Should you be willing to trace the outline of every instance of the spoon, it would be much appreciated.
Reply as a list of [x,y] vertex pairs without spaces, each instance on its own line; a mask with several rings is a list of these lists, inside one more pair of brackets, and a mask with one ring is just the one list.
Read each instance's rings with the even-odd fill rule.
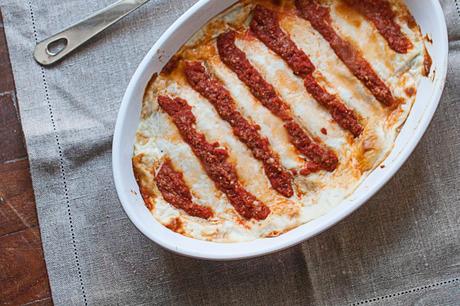
[[46,66],[57,62],[62,59],[90,39],[115,23],[142,5],[150,0],[120,0],[100,10],[77,23],[50,37],[38,43],[35,48],[34,53],[35,60],[40,64]]

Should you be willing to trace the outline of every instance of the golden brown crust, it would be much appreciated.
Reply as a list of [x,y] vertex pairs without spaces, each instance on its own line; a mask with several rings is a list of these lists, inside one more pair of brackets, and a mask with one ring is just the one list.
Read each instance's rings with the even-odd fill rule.
[[431,70],[432,62],[432,61],[431,57],[426,48],[425,49],[424,55],[423,70],[423,76],[428,77]]
[[149,81],[146,86],[143,97],[142,104],[141,114],[141,118],[144,119],[151,115],[152,111],[153,111],[152,98],[151,96],[154,88],[154,84],[157,79],[158,75],[158,73],[154,73]]
[[[159,74],[155,74],[146,86],[142,109],[142,121],[135,139],[135,155],[132,160],[134,174],[146,206],[158,221],[173,231],[183,235],[204,240],[228,242],[256,239],[262,237],[276,237],[324,213],[352,192],[363,178],[389,154],[398,126],[403,122],[415,98],[418,79],[422,70],[429,71],[432,62],[426,50],[424,66],[420,43],[421,35],[411,33],[404,23],[407,18],[408,28],[418,28],[410,15],[398,10],[398,0],[389,0],[398,11],[397,20],[405,34],[415,43],[405,58],[388,48],[377,30],[369,28],[369,22],[360,15],[348,17],[339,4],[323,1],[329,5],[337,32],[370,63],[394,95],[396,101],[392,107],[381,105],[353,74],[308,21],[300,18],[292,0],[273,1],[243,0],[228,10],[232,18],[213,20],[171,58]],[[235,43],[261,78],[274,87],[274,91],[292,110],[292,116],[302,129],[310,131],[312,141],[325,144],[336,152],[339,160],[338,166],[329,172],[304,166],[311,160],[293,146],[281,119],[261,104],[250,88],[221,58],[215,38],[231,29],[238,33]],[[187,101],[196,120],[190,127],[228,152],[228,162],[234,166],[240,184],[267,206],[269,214],[263,218],[245,218],[238,214],[225,194],[221,192],[193,150],[197,141],[186,141],[177,125],[177,120],[184,120],[184,116],[175,119],[158,101],[160,96]],[[226,122],[210,101],[206,85],[202,92],[193,87],[186,76],[186,61],[203,61],[208,72],[218,80],[235,102],[235,108],[249,122],[253,122],[262,136],[266,137],[283,166],[292,177],[292,196],[277,193],[264,171],[263,164],[253,156],[247,145],[232,132],[231,115]],[[252,18],[251,12],[258,3],[279,13],[279,26],[300,50],[309,56],[316,69],[314,76],[322,90],[314,91],[303,83],[305,75],[295,74],[294,69],[249,30]],[[200,218],[175,205],[163,195],[154,180],[167,157],[171,159],[177,171],[183,173],[183,180],[189,189],[192,202],[198,205],[212,207],[214,214],[209,218]],[[355,137],[333,119],[324,107],[317,107],[319,98],[330,99],[337,96],[350,109],[356,110],[356,116],[363,129],[355,133]],[[367,41],[375,49],[367,50],[353,35],[355,27],[363,27]],[[399,82],[391,79],[388,75],[401,75]],[[379,52],[374,52],[382,43],[386,46]],[[213,91],[219,100],[224,97]],[[236,6],[242,10],[234,15]],[[373,62],[376,57],[383,62]],[[246,91],[242,94],[239,85]],[[178,191],[172,186],[172,193]],[[389,52],[388,58],[383,57]]]
[[175,232],[180,234],[184,234],[185,233],[183,225],[183,223],[180,218],[176,217],[171,220],[170,223],[165,225],[166,227]]
[[155,199],[156,195],[153,188],[154,184],[153,179],[154,175],[153,170],[153,166],[150,170],[146,168],[145,162],[143,160],[145,154],[140,154],[133,157],[132,160],[134,174],[140,190],[140,193],[145,202],[146,206],[149,210],[153,210],[154,208]]

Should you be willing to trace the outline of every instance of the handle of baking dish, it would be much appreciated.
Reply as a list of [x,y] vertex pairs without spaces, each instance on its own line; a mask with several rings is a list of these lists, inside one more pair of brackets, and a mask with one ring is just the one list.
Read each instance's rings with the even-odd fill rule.
[[108,6],[79,22],[52,36],[38,43],[35,48],[34,53],[34,57],[37,62],[42,65],[50,65],[57,62],[63,58],[93,37],[112,25],[145,3],[150,0],[120,0]]

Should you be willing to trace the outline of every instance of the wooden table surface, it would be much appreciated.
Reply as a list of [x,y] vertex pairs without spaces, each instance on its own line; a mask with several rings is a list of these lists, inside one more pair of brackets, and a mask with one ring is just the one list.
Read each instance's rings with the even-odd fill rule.
[[51,295],[45,263],[38,224],[35,202],[26,150],[19,115],[14,83],[0,9],[0,305],[52,305]]

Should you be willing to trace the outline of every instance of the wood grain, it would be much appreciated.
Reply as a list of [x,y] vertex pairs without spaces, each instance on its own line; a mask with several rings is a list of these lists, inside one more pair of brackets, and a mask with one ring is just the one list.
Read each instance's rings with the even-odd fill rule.
[[8,163],[0,164],[0,211],[0,237],[29,228],[38,226],[33,190],[30,178],[29,165],[27,159]]
[[13,77],[8,77],[12,75],[12,71],[9,59],[8,51],[7,47],[6,38],[4,33],[3,20],[1,12],[1,6],[0,9],[0,69],[1,73],[0,82],[0,92],[4,92],[9,91],[14,89],[14,81]]
[[6,39],[4,32],[2,17],[0,12],[0,94],[0,162],[4,162],[10,160],[24,158],[27,154],[23,141],[22,129],[20,124],[18,107],[16,101],[14,82],[8,52]]
[[42,280],[47,279],[47,274],[41,247],[40,237],[38,227],[33,227],[0,237],[0,265],[2,272],[0,275],[0,290],[2,297],[3,303],[16,305],[34,302],[49,298],[48,290],[48,283]]
[[0,305],[52,305],[51,293],[48,280],[40,236],[33,190],[30,175],[29,164],[19,117],[19,111],[15,93],[14,81],[11,68],[0,7],[0,146]]
[[[20,123],[18,119],[17,110],[15,104],[15,98],[14,89],[6,92],[0,93],[0,149],[1,147],[0,156],[0,162],[4,162],[19,159],[23,159],[28,155],[24,146],[23,135]],[[2,84],[2,78],[0,84]]]

